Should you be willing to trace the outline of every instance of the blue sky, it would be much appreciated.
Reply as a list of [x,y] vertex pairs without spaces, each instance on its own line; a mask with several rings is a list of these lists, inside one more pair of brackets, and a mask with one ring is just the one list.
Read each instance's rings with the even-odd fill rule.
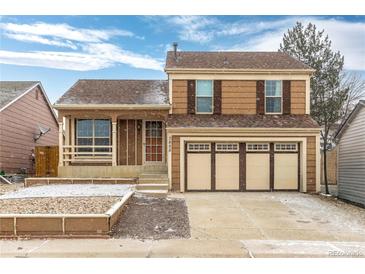
[[165,79],[166,75],[163,71],[165,52],[171,48],[172,41],[178,41],[180,50],[223,50],[276,51],[284,33],[298,21],[315,23],[319,29],[325,29],[333,43],[333,48],[340,51],[345,57],[345,69],[360,73],[365,79],[365,16],[1,16],[0,21],[0,80],[40,80],[45,88],[52,103],[80,78],[127,79]]

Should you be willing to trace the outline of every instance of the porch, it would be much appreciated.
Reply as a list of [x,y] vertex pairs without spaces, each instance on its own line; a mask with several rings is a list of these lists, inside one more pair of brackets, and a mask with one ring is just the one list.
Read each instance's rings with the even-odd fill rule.
[[139,177],[145,173],[158,173],[167,174],[166,155],[166,142],[165,121],[169,110],[92,110],[59,110],[59,177],[71,178],[98,178]]

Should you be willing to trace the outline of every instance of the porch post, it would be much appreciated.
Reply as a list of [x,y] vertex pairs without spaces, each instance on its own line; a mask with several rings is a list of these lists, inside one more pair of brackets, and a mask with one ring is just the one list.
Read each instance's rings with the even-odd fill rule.
[[60,117],[61,121],[59,121],[59,152],[59,166],[63,166],[64,165],[63,160],[63,117]]
[[116,166],[117,164],[117,121],[113,119],[112,122],[112,166]]

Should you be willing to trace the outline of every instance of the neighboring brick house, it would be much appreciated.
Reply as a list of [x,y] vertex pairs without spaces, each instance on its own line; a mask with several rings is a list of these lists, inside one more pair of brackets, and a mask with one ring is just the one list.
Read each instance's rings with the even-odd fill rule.
[[60,160],[59,175],[67,177],[122,177],[131,176],[143,178],[156,176],[156,173],[166,173],[169,189],[176,191],[248,191],[297,190],[304,192],[315,192],[320,190],[320,167],[319,126],[310,116],[310,79],[313,69],[284,53],[276,52],[195,52],[171,51],[167,54],[165,70],[169,80],[80,80],[58,100],[55,106],[59,112],[59,124],[66,129],[66,142],[60,145]]
[[[34,149],[36,145],[45,146],[58,145],[58,128],[57,117],[40,82],[34,81],[0,81],[0,170],[9,173],[15,173],[24,172],[32,174],[34,166]],[[46,134],[39,136],[41,128],[45,131],[49,130]]]

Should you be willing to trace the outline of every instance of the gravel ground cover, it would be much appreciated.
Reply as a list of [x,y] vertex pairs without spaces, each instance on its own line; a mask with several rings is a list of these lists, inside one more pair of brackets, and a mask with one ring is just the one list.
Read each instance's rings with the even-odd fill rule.
[[158,240],[162,239],[183,238],[190,238],[190,228],[187,207],[184,199],[168,198],[156,198],[135,194],[129,201],[124,210],[119,222],[113,227],[113,238],[135,238],[143,240],[148,239]]
[[134,190],[134,187],[132,185],[100,184],[60,184],[58,185],[46,185],[23,188],[13,192],[8,192],[0,196],[0,200],[3,199],[31,198],[52,197],[78,197],[101,196],[114,196],[121,197],[129,192]]
[[120,198],[116,197],[59,197],[57,198],[38,198],[16,199],[0,199],[0,214],[102,214],[107,212]]

